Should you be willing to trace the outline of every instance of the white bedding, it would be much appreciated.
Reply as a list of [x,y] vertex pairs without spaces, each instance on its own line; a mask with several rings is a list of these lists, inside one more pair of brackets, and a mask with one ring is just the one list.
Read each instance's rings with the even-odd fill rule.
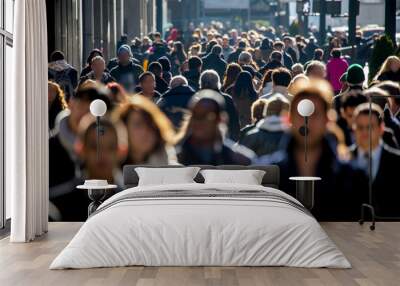
[[[51,264],[50,269],[108,267],[135,265],[156,266],[280,266],[350,268],[350,264],[313,217],[289,202],[299,204],[296,200],[280,191],[275,189],[251,185],[213,184],[194,184],[187,184],[156,186],[145,186],[128,189],[110,198],[99,207],[98,213],[90,217],[68,245]],[[136,192],[163,192],[176,190],[205,193],[211,190],[220,192],[231,191],[262,191],[271,196],[277,195],[285,198],[289,203],[274,199],[268,200],[262,198],[229,196],[225,197],[200,197],[182,196],[155,198],[143,198],[118,201],[122,198],[145,193]]]

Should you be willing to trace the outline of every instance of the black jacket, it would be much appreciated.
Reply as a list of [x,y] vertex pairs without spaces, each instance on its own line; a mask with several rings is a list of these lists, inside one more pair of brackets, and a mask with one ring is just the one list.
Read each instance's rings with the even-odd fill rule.
[[215,148],[211,150],[201,150],[197,147],[195,147],[191,144],[191,140],[192,139],[188,138],[182,141],[178,146],[177,151],[178,162],[184,165],[249,165],[254,157],[254,153],[243,146],[235,145],[230,140],[226,140],[222,145]]
[[284,66],[290,71],[294,63],[292,57],[286,52],[284,52],[283,55]]
[[[110,71],[114,68],[118,66],[119,61],[117,57],[116,58],[112,58],[108,63],[107,66],[107,70]],[[137,59],[132,57],[130,60],[132,63],[136,64],[141,65],[141,62]],[[91,69],[89,65],[90,70],[91,72]]]
[[187,111],[188,113],[188,104],[192,97],[195,92],[190,86],[179,86],[169,90],[163,94],[157,103],[159,107],[167,116],[171,121],[176,129],[180,127],[184,116]]
[[270,70],[275,69],[281,67],[282,67],[282,63],[278,61],[274,60],[267,63],[267,64],[260,68],[259,73],[264,76],[267,71]]
[[168,83],[162,78],[158,76],[155,76],[155,81],[156,85],[155,89],[161,94],[166,93],[164,92],[168,91],[169,87]]
[[[317,220],[326,221],[354,221],[360,219],[360,210],[361,204],[367,202],[367,181],[364,172],[356,168],[352,164],[340,161],[337,157],[335,143],[330,140],[328,136],[322,140],[323,148],[322,153],[316,169],[316,176],[320,177],[323,179],[315,184],[315,200],[314,207],[311,211]],[[289,177],[295,176],[299,176],[298,168],[294,156],[295,141],[289,134],[288,137],[284,139],[287,144],[282,150],[269,155],[263,156],[256,161],[257,164],[276,164],[280,167],[281,175],[280,189],[294,197],[296,192],[295,182],[289,180]]]
[[111,76],[129,92],[133,92],[139,80],[139,76],[143,73],[143,70],[141,66],[132,62],[125,66],[123,66],[119,64],[110,71]]
[[295,50],[293,49],[295,48],[289,47],[288,47],[287,51],[286,51],[289,56],[290,54],[291,60],[292,58],[293,63],[297,63],[298,61],[297,55]]
[[75,177],[77,168],[79,168],[76,163],[74,159],[70,156],[69,152],[65,149],[60,140],[58,133],[49,139],[49,186],[52,187],[69,181]]
[[[398,169],[400,165],[400,151],[392,148],[383,143],[381,156],[378,171],[372,185],[372,203],[378,216],[393,217],[400,217],[400,197],[398,177],[399,175]],[[356,146],[352,146],[350,149],[353,157],[352,163],[356,165],[358,150]]]
[[379,82],[380,81],[387,81],[385,80],[393,81],[399,83],[400,81],[400,72],[396,72],[388,71],[383,73],[378,77]]
[[188,81],[190,87],[191,87],[196,91],[198,91],[200,87],[199,85],[200,75],[201,75],[199,71],[195,70],[191,70],[184,72],[183,75]]
[[210,69],[215,70],[218,74],[220,78],[221,83],[222,82],[225,72],[227,65],[226,61],[224,60],[219,56],[215,54],[210,53],[210,54],[202,58],[203,63],[202,70],[206,70]]
[[[115,80],[109,73],[105,72],[104,72],[102,77],[101,82],[106,85],[111,82],[114,82]],[[83,83],[84,82],[89,79],[94,80],[96,80],[93,70],[86,75],[81,77],[79,83],[79,85]]]

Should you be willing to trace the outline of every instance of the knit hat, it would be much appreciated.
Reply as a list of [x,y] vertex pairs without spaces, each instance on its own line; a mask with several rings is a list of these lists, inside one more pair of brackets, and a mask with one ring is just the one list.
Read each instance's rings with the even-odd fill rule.
[[363,69],[361,65],[357,64],[352,64],[347,70],[347,77],[346,77],[348,85],[362,85],[365,80],[364,70]]
[[129,55],[133,54],[131,53],[131,49],[129,45],[125,44],[123,45],[121,45],[117,52],[117,55],[119,55],[124,52],[129,53]]

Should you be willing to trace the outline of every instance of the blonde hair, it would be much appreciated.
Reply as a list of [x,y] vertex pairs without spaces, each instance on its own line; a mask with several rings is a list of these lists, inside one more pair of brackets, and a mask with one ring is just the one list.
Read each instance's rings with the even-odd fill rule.
[[59,84],[56,83],[52,81],[48,81],[48,87],[52,88],[55,90],[56,94],[56,99],[60,105],[61,108],[64,109],[68,108],[68,105],[65,99],[65,95]]
[[301,100],[310,97],[312,97],[320,99],[324,106],[324,110],[327,112],[331,109],[333,97],[334,94],[331,85],[325,80],[315,79],[311,79],[308,81],[300,81],[294,84],[292,88],[293,92],[293,97],[290,108],[290,113],[297,112],[296,107],[297,109],[297,103]]
[[390,56],[386,58],[386,59],[382,65],[379,71],[374,78],[374,80],[377,80],[379,76],[380,76],[384,73],[390,71],[390,67],[393,62],[397,62],[399,65],[400,67],[400,61],[399,57],[395,56]]
[[149,99],[141,95],[134,95],[125,103],[117,110],[113,116],[115,121],[120,120],[126,124],[128,120],[128,118],[132,112],[137,112],[141,113],[158,134],[162,142],[162,145],[173,145],[175,141],[175,133],[172,124],[165,114],[158,108],[158,106]]

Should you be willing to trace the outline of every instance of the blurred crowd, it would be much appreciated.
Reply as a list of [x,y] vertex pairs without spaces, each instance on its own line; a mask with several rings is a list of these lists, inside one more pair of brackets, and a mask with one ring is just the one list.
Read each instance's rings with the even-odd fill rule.
[[[69,64],[61,51],[53,51],[49,64],[48,103],[49,108],[50,208],[50,220],[83,221],[87,218],[88,196],[84,191],[75,188],[86,179],[103,179],[118,186],[117,192],[123,189],[122,167],[127,164],[154,165],[180,164],[239,165],[277,164],[281,171],[281,190],[295,196],[295,184],[288,179],[292,176],[319,176],[323,180],[317,184],[313,214],[320,220],[354,220],[359,218],[361,204],[369,201],[368,189],[369,159],[372,163],[371,169],[373,194],[372,201],[379,216],[400,216],[400,193],[396,186],[396,167],[400,166],[400,96],[400,59],[396,56],[388,57],[375,77],[368,83],[363,65],[366,58],[353,59],[342,54],[347,38],[333,35],[326,45],[319,45],[315,37],[291,36],[283,31],[276,31],[271,27],[261,32],[253,30],[242,32],[234,30],[227,31],[211,26],[193,29],[185,35],[173,27],[164,38],[160,33],[153,33],[141,39],[136,38],[129,42],[125,35],[118,41],[117,58],[105,59],[100,49],[91,50],[86,66],[79,72]],[[304,161],[304,138],[299,131],[304,124],[304,118],[297,113],[297,105],[303,99],[309,99],[315,104],[315,113],[309,118],[308,161]],[[90,103],[96,99],[104,100],[108,108],[107,114],[101,118],[100,155],[97,159],[96,120],[90,113]],[[358,36],[360,54],[368,40]],[[371,135],[372,153],[368,152]]]

